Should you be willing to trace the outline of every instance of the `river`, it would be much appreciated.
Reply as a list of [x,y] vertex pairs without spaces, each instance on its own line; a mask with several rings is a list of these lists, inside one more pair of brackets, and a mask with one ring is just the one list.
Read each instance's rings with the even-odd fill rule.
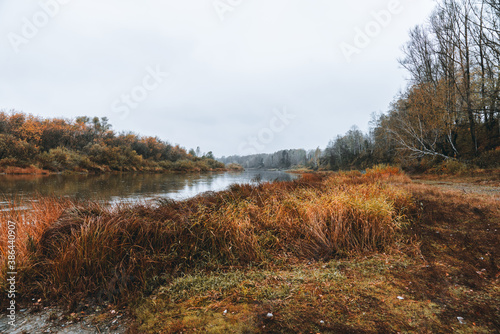
[[33,199],[40,195],[104,201],[110,203],[143,201],[167,197],[178,200],[188,198],[207,191],[218,191],[223,190],[236,183],[254,183],[258,180],[265,181],[271,181],[278,180],[282,181],[296,179],[296,175],[278,171],[256,170],[248,170],[240,172],[233,172],[193,174],[138,174],[132,173],[88,175],[0,175],[0,209],[7,207],[10,200],[15,199],[17,203]]

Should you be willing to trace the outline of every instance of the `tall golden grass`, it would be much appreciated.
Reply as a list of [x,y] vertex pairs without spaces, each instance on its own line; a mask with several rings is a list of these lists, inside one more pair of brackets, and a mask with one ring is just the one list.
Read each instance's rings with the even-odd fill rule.
[[[168,201],[112,207],[97,203],[83,203],[44,197],[30,204],[29,209],[22,212],[14,210],[0,212],[1,229],[9,220],[17,223],[18,270],[20,274],[18,288],[22,296],[47,300],[63,298],[68,302],[76,302],[88,297],[117,301],[126,299],[143,290],[152,278],[163,273],[182,273],[194,269],[213,269],[236,265],[254,264],[261,265],[291,259],[328,258],[341,255],[381,250],[394,241],[406,213],[414,207],[410,194],[401,188],[379,180],[392,178],[399,182],[407,180],[403,174],[381,168],[362,175],[355,172],[331,175],[310,174],[292,182],[263,183],[258,185],[233,185],[227,191],[203,194],[185,201]],[[6,264],[6,238],[3,232],[0,247],[0,263]],[[5,284],[6,268],[4,264],[0,276],[1,284]]]

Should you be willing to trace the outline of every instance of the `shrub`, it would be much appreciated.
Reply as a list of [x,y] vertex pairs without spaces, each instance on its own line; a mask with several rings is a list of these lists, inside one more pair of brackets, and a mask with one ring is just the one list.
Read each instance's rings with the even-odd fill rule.
[[441,174],[452,175],[456,175],[465,174],[470,168],[469,166],[464,163],[457,160],[453,160],[449,159],[442,162],[436,166],[430,169],[431,174],[432,173]]
[[196,163],[190,160],[178,160],[173,163],[172,164],[172,170],[181,172],[192,171],[199,171],[199,166],[197,169]]
[[228,170],[239,171],[241,171],[245,169],[240,165],[235,163],[231,163],[226,166],[226,167]]
[[363,174],[363,177],[367,179],[376,180],[383,179],[387,179],[394,176],[400,176],[404,175],[403,173],[398,167],[381,164],[382,165],[377,165],[373,167],[366,170],[365,174]]
[[45,152],[40,155],[39,159],[41,164],[43,168],[54,171],[70,170],[74,170],[80,167],[85,166],[89,166],[89,159],[76,152],[71,150],[64,147],[57,147],[57,148],[49,150],[49,152]]
[[35,160],[38,155],[39,151],[37,147],[23,140],[21,140],[11,135],[0,134],[0,160],[11,158],[15,158],[18,163],[26,164],[26,162],[31,162]]
[[494,150],[487,151],[483,153],[477,158],[474,161],[479,167],[484,168],[499,168],[500,166],[500,147],[498,147]]

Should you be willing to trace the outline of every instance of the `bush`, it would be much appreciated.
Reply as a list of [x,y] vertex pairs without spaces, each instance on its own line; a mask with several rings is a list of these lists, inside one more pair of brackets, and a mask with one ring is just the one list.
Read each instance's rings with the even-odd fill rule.
[[71,150],[64,147],[57,147],[57,148],[49,150],[49,152],[45,152],[41,154],[39,158],[42,168],[54,171],[71,170],[75,170],[82,165],[88,165],[87,158],[74,151]]
[[483,153],[476,159],[474,161],[479,167],[484,168],[500,168],[500,147],[498,147],[494,150],[491,150]]
[[[398,167],[381,164],[379,165],[374,166],[371,168],[367,169],[363,177],[368,179],[375,180],[383,178],[387,179],[388,178],[392,176],[404,175],[403,174],[403,172]],[[356,173],[356,171],[353,172]]]
[[226,167],[228,170],[239,171],[245,170],[244,169],[240,164],[232,163],[231,163],[226,166]]
[[181,172],[194,171],[200,171],[200,167],[194,162],[190,160],[179,160],[172,163],[172,170]]
[[27,162],[31,162],[35,161],[38,155],[39,151],[37,147],[23,140],[18,139],[12,135],[0,134],[0,160],[8,158],[15,158],[19,164],[20,163],[26,164]]
[[438,174],[453,175],[461,175],[467,173],[470,169],[470,167],[466,164],[457,160],[453,160],[449,159],[442,162],[436,166],[430,169],[429,172]]

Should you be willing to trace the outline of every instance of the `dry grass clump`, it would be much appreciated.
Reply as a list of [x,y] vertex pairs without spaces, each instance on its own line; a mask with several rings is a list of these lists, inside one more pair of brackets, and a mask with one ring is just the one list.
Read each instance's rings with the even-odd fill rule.
[[[418,219],[414,219],[401,232],[403,242],[391,246],[392,251],[323,261],[298,261],[292,265],[278,265],[261,268],[242,268],[213,272],[199,271],[171,279],[152,295],[141,299],[134,307],[137,333],[223,333],[231,331],[237,333],[479,333],[497,333],[500,327],[500,290],[499,286],[500,268],[499,258],[500,202],[493,196],[446,190],[431,185],[405,184],[418,204]],[[362,182],[356,172],[346,174],[354,182]],[[404,195],[397,187],[387,187],[385,191],[393,190]],[[327,182],[341,182],[338,175]],[[274,315],[271,319],[266,316],[269,311]]]
[[7,229],[8,221],[16,223],[16,260],[18,264],[22,264],[26,263],[27,259],[31,254],[28,249],[28,246],[38,243],[43,232],[55,222],[67,208],[76,204],[68,199],[48,197],[39,197],[38,199],[27,203],[20,204],[22,201],[18,199],[8,201],[9,205],[8,207],[0,211],[0,228],[2,232],[0,235],[0,256],[2,266],[8,252],[7,245],[8,236]]
[[[2,229],[6,220],[17,222],[20,282],[21,295],[26,297],[35,295],[46,298],[63,297],[74,303],[90,296],[113,301],[126,299],[141,291],[155,277],[163,273],[184,273],[194,269],[212,269],[249,264],[263,265],[288,259],[324,259],[336,256],[381,250],[394,241],[407,212],[414,206],[410,194],[388,183],[377,181],[390,177],[391,172],[381,169],[364,175],[344,174],[329,176],[312,174],[292,182],[263,183],[258,185],[233,185],[229,190],[217,193],[207,193],[182,202],[165,201],[154,204],[123,205],[115,208],[93,203],[73,203],[51,199],[43,199],[31,204],[30,210],[19,213],[15,211],[1,212]],[[5,264],[6,244],[3,238],[0,246],[1,262]],[[4,283],[5,267],[0,275]]]
[[[38,168],[33,166],[25,167],[26,168],[20,167],[8,166],[2,168],[0,165],[0,172],[7,174],[21,174],[19,175],[28,174],[34,174],[38,175],[43,174],[49,174],[50,172],[46,170]],[[11,160],[9,159],[3,159],[6,160]]]

